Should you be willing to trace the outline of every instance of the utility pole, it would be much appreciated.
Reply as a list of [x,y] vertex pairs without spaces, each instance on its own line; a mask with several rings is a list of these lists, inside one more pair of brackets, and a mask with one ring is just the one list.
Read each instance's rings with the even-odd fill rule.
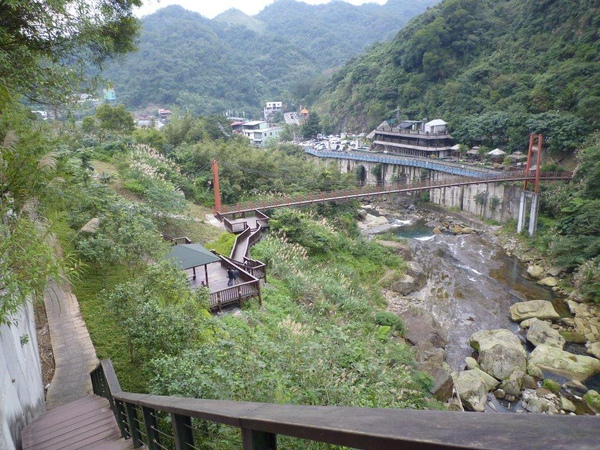
[[218,214],[222,213],[221,212],[221,199],[220,195],[219,174],[218,163],[215,159],[212,162],[213,181],[213,185],[215,205],[215,209]]

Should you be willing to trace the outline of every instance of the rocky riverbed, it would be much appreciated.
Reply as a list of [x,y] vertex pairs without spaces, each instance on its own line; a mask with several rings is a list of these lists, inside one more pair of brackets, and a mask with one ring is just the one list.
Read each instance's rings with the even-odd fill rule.
[[[389,310],[403,317],[407,331],[404,339],[413,344],[422,370],[429,372],[434,380],[433,394],[441,400],[448,400],[454,408],[478,411],[506,411],[563,414],[600,414],[600,394],[589,388],[600,375],[600,310],[596,305],[582,303],[575,290],[569,294],[559,286],[564,285],[562,269],[545,265],[542,258],[526,249],[525,241],[516,236],[500,233],[500,227],[486,225],[475,218],[436,210],[418,210],[409,203],[381,203],[377,205],[364,205],[359,225],[365,234],[381,240],[382,244],[394,247],[409,262],[405,276],[385,291]],[[409,233],[406,242],[384,237]]]

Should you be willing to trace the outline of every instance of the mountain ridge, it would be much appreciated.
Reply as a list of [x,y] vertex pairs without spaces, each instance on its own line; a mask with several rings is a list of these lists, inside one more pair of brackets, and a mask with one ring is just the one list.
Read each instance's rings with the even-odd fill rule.
[[212,20],[176,5],[168,6],[142,19],[142,29],[138,45],[139,51],[108,67],[104,75],[115,89],[120,101],[130,108],[141,110],[154,105],[185,110],[197,115],[220,113],[229,109],[250,111],[253,117],[260,117],[263,102],[276,99],[291,104],[308,85],[376,41],[394,35],[408,19],[398,5],[408,5],[404,8],[412,12],[420,4],[421,11],[438,0],[396,0],[391,6],[371,4],[356,6],[339,1],[325,5],[309,5],[292,0],[281,0],[269,6],[255,16],[248,16],[236,10],[228,10]]

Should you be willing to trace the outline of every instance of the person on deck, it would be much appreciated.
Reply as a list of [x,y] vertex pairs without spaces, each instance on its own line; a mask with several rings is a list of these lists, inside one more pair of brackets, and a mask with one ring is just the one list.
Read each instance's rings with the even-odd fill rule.
[[232,286],[234,282],[234,272],[232,268],[230,266],[227,270],[228,282],[227,286]]
[[238,282],[239,274],[239,270],[237,269],[233,269],[233,274],[234,284],[237,284]]

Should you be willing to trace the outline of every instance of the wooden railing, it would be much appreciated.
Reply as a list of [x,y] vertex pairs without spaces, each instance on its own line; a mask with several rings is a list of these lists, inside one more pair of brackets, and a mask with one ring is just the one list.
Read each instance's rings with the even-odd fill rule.
[[209,293],[209,307],[211,311],[222,311],[222,308],[233,305],[241,306],[244,300],[254,297],[258,297],[260,306],[262,303],[262,298],[260,288],[260,279],[254,276],[243,268],[243,264],[221,255],[221,267],[237,269],[239,272],[239,283],[221,290]]
[[[245,210],[238,213],[228,213],[218,212],[214,215],[221,221],[222,221],[227,231],[233,233],[242,233],[248,228],[255,228],[257,227],[268,228],[269,224],[269,217],[260,211],[258,210]],[[256,227],[251,226],[248,220],[239,220],[242,219],[248,219],[247,214],[251,214],[250,218],[256,223]]]
[[267,275],[266,264],[260,261],[245,257],[244,260],[244,270],[248,271],[251,275],[258,279],[262,279],[267,283]]
[[[172,448],[184,450],[200,448],[199,424],[204,421],[236,427],[240,430],[240,442],[242,450],[277,450],[277,435],[370,450],[496,449],[525,448],[529,450],[548,450],[597,449],[600,436],[597,416],[567,416],[538,414],[480,413],[339,407],[282,405],[264,403],[211,400],[129,393],[121,391],[110,360],[103,360],[91,374],[95,394],[108,398],[124,439],[130,439],[134,448],[145,446],[150,450]],[[302,442],[297,445],[289,448],[302,448]]]
[[184,244],[190,244],[193,242],[187,237],[172,237],[164,233],[162,233],[162,235],[163,239],[175,245]]
[[236,254],[241,252],[242,254],[241,256],[243,261],[243,257],[247,256],[248,250],[251,245],[249,242],[249,237],[253,234],[253,230],[247,226],[241,233],[237,234],[233,245],[230,254],[230,258],[234,258]]
[[238,233],[242,232],[248,228],[250,227],[248,225],[246,221],[240,222],[235,222],[231,220],[227,217],[223,216],[222,221],[224,225],[226,230],[231,233]]
[[210,308],[213,312],[215,310],[222,311],[222,308],[233,305],[241,306],[244,300],[253,297],[259,297],[259,302],[262,306],[262,300],[260,294],[259,280],[254,280],[252,281],[240,283],[224,289],[214,292],[210,294]]

